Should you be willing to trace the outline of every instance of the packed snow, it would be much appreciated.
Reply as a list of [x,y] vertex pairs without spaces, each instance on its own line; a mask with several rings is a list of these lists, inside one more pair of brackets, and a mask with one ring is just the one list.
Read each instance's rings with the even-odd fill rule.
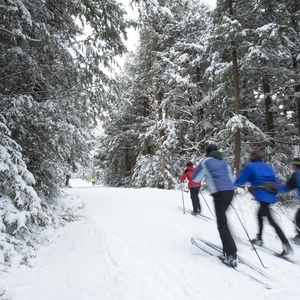
[[[96,185],[75,178],[71,182],[72,188],[66,189],[66,196],[60,200],[62,204],[68,203],[74,207],[78,207],[78,212],[81,216],[78,220],[56,230],[48,230],[44,245],[38,245],[37,254],[31,263],[32,267],[24,266],[12,267],[9,273],[1,273],[0,300],[87,300],[91,299],[100,300],[104,299],[119,300],[146,300],[252,299],[270,299],[275,300],[299,299],[300,266],[278,258],[257,248],[258,257],[253,249],[239,240],[247,241],[246,230],[250,237],[255,237],[257,227],[256,214],[257,203],[251,200],[251,196],[239,188],[233,202],[234,210],[231,206],[228,211],[229,224],[238,246],[238,255],[246,259],[268,277],[263,277],[239,263],[238,269],[244,270],[268,284],[270,288],[266,288],[258,282],[243,274],[225,265],[215,256],[211,256],[191,244],[191,236],[196,239],[202,237],[220,246],[220,241],[217,230],[212,199],[204,190],[200,196],[203,214],[213,219],[206,221],[178,209],[178,205],[184,205],[188,210],[192,207],[189,193],[180,190],[138,189],[112,188]],[[285,210],[277,205],[273,205],[273,213],[281,227],[289,238],[294,236],[294,228],[290,219],[295,210]],[[279,252],[282,250],[280,241],[271,226],[265,220],[264,237],[265,245]],[[293,245],[294,254],[289,257],[300,264],[300,246]]]

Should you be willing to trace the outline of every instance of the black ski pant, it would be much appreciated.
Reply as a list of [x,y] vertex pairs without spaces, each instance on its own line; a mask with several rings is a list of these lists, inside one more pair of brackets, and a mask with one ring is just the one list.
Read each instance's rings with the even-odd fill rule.
[[190,196],[192,201],[193,211],[196,213],[201,211],[201,209],[199,197],[199,191],[200,187],[192,187],[194,188],[190,188]]
[[217,223],[219,234],[222,242],[223,248],[223,252],[228,255],[237,253],[237,248],[235,243],[231,235],[227,222],[226,211],[231,202],[233,198],[234,191],[232,190],[228,190],[226,191],[222,191],[212,194],[214,200]]
[[295,216],[296,231],[299,236],[300,234],[300,208],[299,208],[296,213]]
[[267,217],[268,220],[271,226],[274,227],[275,230],[282,243],[287,244],[288,244],[288,241],[283,232],[279,226],[274,220],[272,217],[269,207],[270,203],[264,202],[259,201],[260,205],[260,207],[258,210],[257,216],[258,218],[259,230],[258,237],[261,238],[262,238],[263,226],[263,217]]

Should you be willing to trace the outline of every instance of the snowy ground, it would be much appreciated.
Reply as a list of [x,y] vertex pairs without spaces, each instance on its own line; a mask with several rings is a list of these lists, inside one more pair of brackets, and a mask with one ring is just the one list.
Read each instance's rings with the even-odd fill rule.
[[[265,267],[260,262],[254,251],[247,246],[237,242],[240,256],[245,258],[271,278],[266,280],[272,288],[268,289],[251,279],[222,264],[216,257],[210,256],[192,245],[190,241],[192,236],[196,238],[201,236],[220,245],[215,220],[205,221],[179,210],[177,206],[182,204],[182,191],[170,191],[144,188],[137,189],[110,188],[99,186],[93,186],[78,179],[70,182],[73,188],[66,191],[69,195],[61,201],[68,201],[75,206],[80,206],[85,202],[85,208],[79,211],[83,216],[80,221],[70,223],[56,231],[49,231],[49,243],[39,247],[33,269],[26,266],[12,269],[10,273],[2,273],[0,287],[6,293],[0,299],[25,300],[87,300],[91,299],[132,300],[153,300],[246,299],[269,299],[276,300],[299,299],[300,266],[285,261],[258,249],[258,253]],[[249,194],[235,198],[233,203],[250,236],[254,238],[256,231],[256,202],[250,200]],[[232,232],[237,237],[247,239],[245,232],[233,209],[229,208],[228,215]],[[272,227],[266,224],[264,234],[265,244],[281,252],[281,242],[276,238]],[[288,237],[292,237],[294,232],[292,223],[281,210],[276,210],[275,215]],[[293,259],[300,262],[300,246],[294,246]],[[208,216],[212,215],[201,197],[202,211]],[[188,192],[184,194],[186,208],[192,208]],[[213,210],[210,196],[204,193],[207,202]]]

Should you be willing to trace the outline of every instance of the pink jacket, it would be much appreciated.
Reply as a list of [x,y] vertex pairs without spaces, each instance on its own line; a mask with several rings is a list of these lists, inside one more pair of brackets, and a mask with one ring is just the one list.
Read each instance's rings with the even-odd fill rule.
[[184,172],[182,174],[180,178],[180,182],[184,182],[187,178],[188,182],[188,188],[199,187],[201,187],[201,182],[196,182],[192,180],[192,175],[195,169],[193,166],[188,166]]

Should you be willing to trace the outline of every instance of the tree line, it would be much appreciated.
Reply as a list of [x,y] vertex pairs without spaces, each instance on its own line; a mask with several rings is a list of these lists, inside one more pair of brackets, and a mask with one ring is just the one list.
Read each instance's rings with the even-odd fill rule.
[[100,138],[96,159],[100,166],[106,169],[106,183],[114,186],[119,185],[138,187],[148,186],[168,189],[176,187],[178,183],[178,176],[187,161],[192,160],[196,165],[203,157],[207,143],[216,143],[224,153],[225,159],[233,166],[236,175],[247,161],[250,150],[256,147],[264,152],[265,158],[276,170],[280,179],[284,181],[291,172],[290,159],[299,154],[299,90],[300,34],[299,11],[299,1],[241,0],[219,0],[213,10],[196,0],[175,1],[158,1],[161,6],[155,9],[145,4],[140,11],[140,42],[136,51],[130,55],[125,68],[118,79],[119,89],[104,123],[104,133]]

